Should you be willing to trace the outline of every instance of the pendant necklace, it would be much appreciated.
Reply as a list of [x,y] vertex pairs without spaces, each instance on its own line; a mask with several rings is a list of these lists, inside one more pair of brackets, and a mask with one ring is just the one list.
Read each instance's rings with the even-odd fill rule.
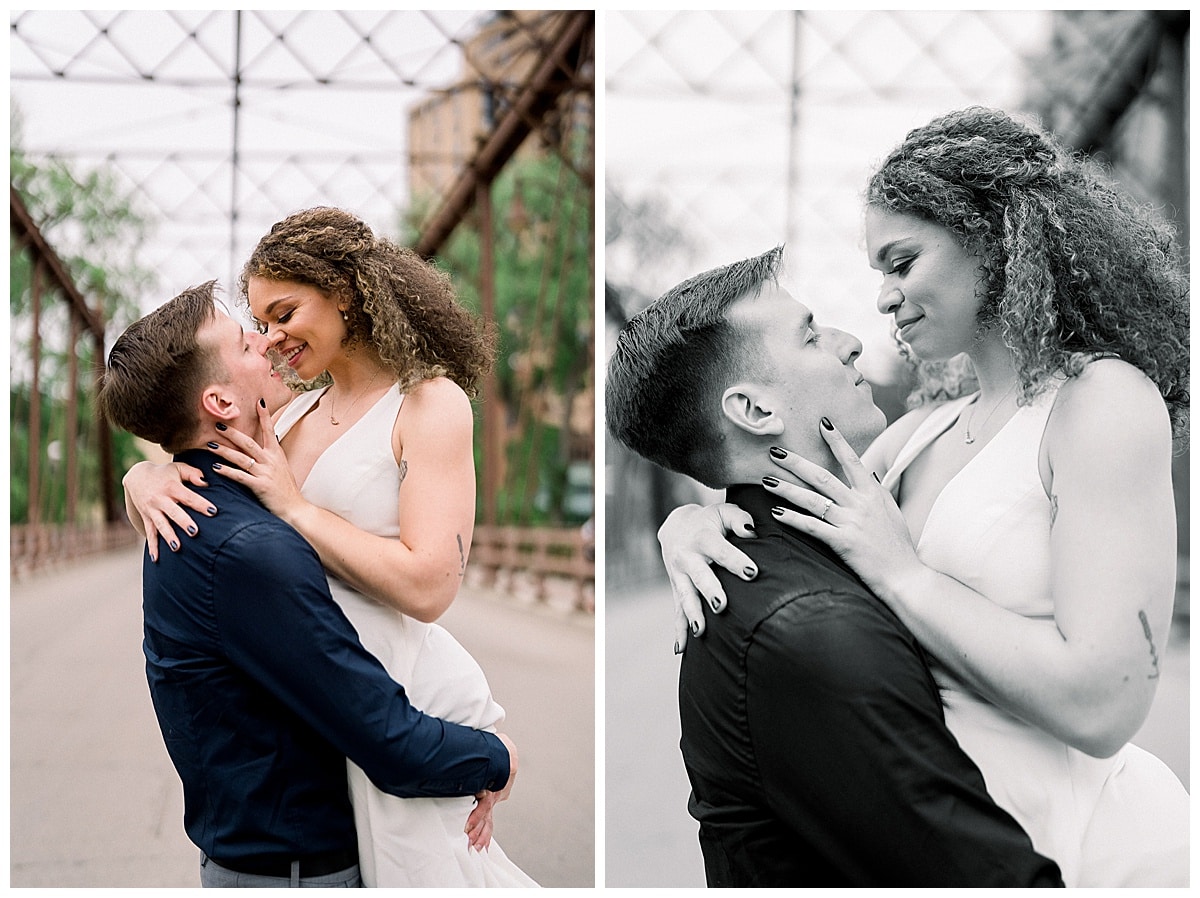
[[[377,369],[375,373],[364,389],[355,399],[347,410],[347,414],[349,414],[358,401],[362,398],[371,387],[379,375],[381,369]],[[340,426],[340,422],[335,417],[331,400],[329,415],[330,423],[334,426]]]
[[[1019,382],[1013,385],[1002,397],[1000,401],[995,405],[985,418],[980,429],[982,431],[1000,406],[1004,404],[1010,393],[1015,392]],[[975,443],[975,438],[971,433],[971,427],[973,423],[974,416],[978,403],[977,399],[971,410],[971,419],[965,425],[965,434],[964,443],[968,445]]]

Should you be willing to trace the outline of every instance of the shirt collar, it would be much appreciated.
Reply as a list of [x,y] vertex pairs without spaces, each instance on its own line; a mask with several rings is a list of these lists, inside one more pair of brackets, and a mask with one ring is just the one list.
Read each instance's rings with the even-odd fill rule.
[[727,501],[738,505],[753,516],[756,532],[760,537],[772,533],[783,533],[797,535],[798,532],[782,524],[772,513],[773,508],[782,507],[792,510],[800,510],[781,497],[772,493],[759,484],[735,484],[728,487],[726,493]]
[[173,460],[199,468],[207,473],[211,473],[213,464],[221,462],[220,457],[206,449],[195,448],[184,450],[174,454]]
[[733,484],[726,489],[726,500],[737,505],[750,514],[754,520],[755,532],[758,537],[775,536],[804,544],[842,567],[846,566],[833,550],[820,540],[785,525],[771,512],[773,508],[780,507],[806,514],[804,511],[758,484]]
[[208,486],[226,487],[244,493],[258,501],[250,488],[213,471],[213,464],[219,464],[235,469],[237,468],[206,448],[193,448],[176,453],[173,457],[174,461],[182,462],[200,470],[203,474]]

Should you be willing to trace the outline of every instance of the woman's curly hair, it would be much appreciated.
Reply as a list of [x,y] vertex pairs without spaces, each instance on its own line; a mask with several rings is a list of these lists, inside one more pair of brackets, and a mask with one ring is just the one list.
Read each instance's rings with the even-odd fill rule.
[[[1068,153],[1053,136],[997,110],[974,107],[947,114],[914,131],[887,157],[869,182],[866,201],[870,206],[935,222],[955,234],[963,247],[980,259],[983,298],[979,314],[980,330],[996,328],[1014,356],[1024,403],[1043,390],[1052,374],[1078,375],[1091,359],[1114,355],[1139,368],[1156,384],[1167,405],[1177,446],[1187,445],[1189,391],[1189,318],[1187,277],[1173,245],[1174,232],[1167,223],[1120,191],[1091,159]],[[964,380],[962,364],[919,364],[920,393],[937,398],[939,375]]]
[[247,288],[250,277],[296,282],[314,286],[332,298],[348,301],[346,346],[371,344],[405,390],[424,379],[445,375],[473,397],[479,381],[494,364],[496,333],[457,303],[450,278],[411,250],[374,235],[367,225],[349,212],[330,207],[317,207],[292,214],[278,223],[260,240],[240,274],[238,288],[243,301],[247,301]]

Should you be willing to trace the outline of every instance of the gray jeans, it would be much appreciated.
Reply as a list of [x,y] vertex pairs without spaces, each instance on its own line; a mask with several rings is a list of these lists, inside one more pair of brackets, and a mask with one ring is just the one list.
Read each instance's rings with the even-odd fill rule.
[[221,866],[202,853],[201,858],[201,885],[205,888],[234,887],[292,887],[335,888],[339,887],[352,888],[362,887],[359,868],[357,864],[345,870],[322,876],[300,878],[296,875],[291,878],[239,873]]

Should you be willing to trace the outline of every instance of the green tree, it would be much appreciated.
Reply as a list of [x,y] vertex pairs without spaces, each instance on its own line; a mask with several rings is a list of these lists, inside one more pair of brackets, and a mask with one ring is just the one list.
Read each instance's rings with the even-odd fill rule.
[[[507,476],[496,499],[499,523],[580,523],[591,514],[591,462],[572,461],[570,415],[574,400],[587,387],[592,368],[593,224],[591,188],[555,155],[512,161],[492,185],[495,313],[501,339],[495,373],[508,428],[514,435],[506,447]],[[462,302],[479,311],[480,242],[477,228],[458,227],[437,261],[453,275]]]

